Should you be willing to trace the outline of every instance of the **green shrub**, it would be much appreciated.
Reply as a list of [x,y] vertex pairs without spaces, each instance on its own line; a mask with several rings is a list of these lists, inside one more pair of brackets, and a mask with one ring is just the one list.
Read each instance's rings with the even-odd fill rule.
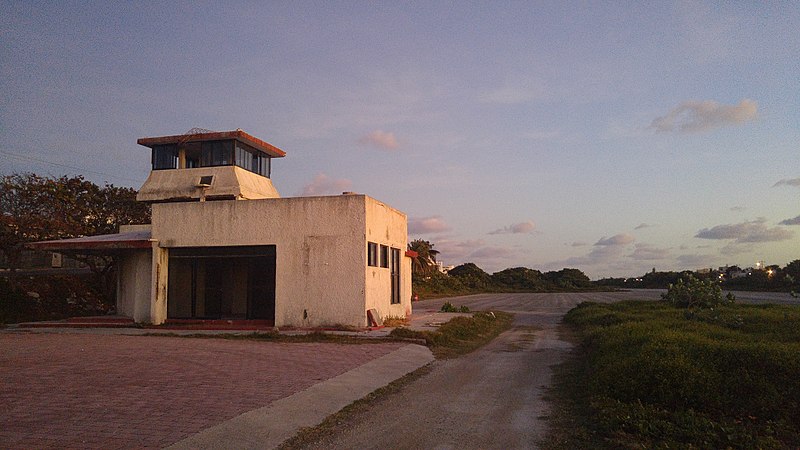
[[469,313],[470,309],[465,305],[458,307],[455,306],[449,302],[445,302],[442,306],[440,310],[442,312],[449,312],[454,313],[458,312],[463,313]]
[[389,335],[395,338],[406,338],[424,339],[435,355],[440,358],[445,358],[457,356],[470,352],[487,343],[511,326],[513,315],[502,312],[478,312],[470,316],[457,316],[442,325],[435,331],[418,331],[405,328],[395,328]]
[[[580,357],[574,370],[563,383],[578,391],[584,409],[569,414],[581,416],[583,430],[574,434],[594,437],[609,447],[674,448],[798,448],[800,444],[800,349],[800,307],[780,305],[721,305],[713,309],[696,309],[691,320],[686,320],[686,313],[665,302],[621,302],[614,304],[584,303],[570,311],[565,319],[578,333]],[[584,442],[572,444],[577,447],[594,446]]]
[[662,298],[675,306],[690,308],[713,308],[717,306],[735,303],[735,297],[730,293],[723,297],[721,287],[714,281],[710,280],[701,280],[690,274],[685,277],[680,278],[675,284],[669,284],[667,293],[662,294]]

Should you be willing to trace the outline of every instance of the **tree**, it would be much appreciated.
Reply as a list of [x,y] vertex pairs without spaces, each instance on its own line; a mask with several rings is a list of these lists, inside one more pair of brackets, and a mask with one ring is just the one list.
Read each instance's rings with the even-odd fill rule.
[[573,289],[580,288],[588,288],[592,286],[591,280],[580,269],[565,268],[558,271],[551,271],[543,274],[544,278],[559,288]]
[[501,287],[517,291],[533,291],[533,292],[545,290],[546,286],[546,282],[543,277],[541,271],[522,267],[510,268],[491,274],[492,281]]
[[735,298],[730,292],[723,298],[721,286],[712,280],[703,280],[689,274],[681,277],[675,284],[670,284],[666,293],[662,294],[662,299],[678,307],[695,308],[713,308],[717,306],[731,304],[735,302]]
[[412,258],[412,272],[415,274],[425,275],[430,273],[435,270],[436,262],[436,257],[439,253],[439,251],[433,249],[434,244],[428,241],[420,239],[416,239],[408,244],[408,249],[417,253],[417,256]]
[[464,263],[466,264],[459,265],[448,271],[448,275],[458,279],[466,286],[473,289],[486,289],[491,287],[492,283],[490,275],[473,263]]
[[5,175],[0,180],[0,250],[14,268],[24,244],[28,242],[105,234],[117,232],[120,224],[150,223],[150,209],[148,205],[135,201],[136,191],[131,188],[117,187],[110,184],[100,187],[86,180],[82,176],[53,178],[40,176],[32,173]]
[[[25,243],[37,241],[116,233],[121,224],[150,223],[150,206],[135,200],[136,192],[133,188],[118,187],[110,184],[100,187],[79,175],[72,177],[63,176],[58,178],[40,176],[32,173],[6,175],[0,178],[0,251],[6,258],[12,271],[19,267],[19,259]],[[106,296],[113,285],[109,275],[113,262],[110,257],[74,257],[86,263],[102,281]]]

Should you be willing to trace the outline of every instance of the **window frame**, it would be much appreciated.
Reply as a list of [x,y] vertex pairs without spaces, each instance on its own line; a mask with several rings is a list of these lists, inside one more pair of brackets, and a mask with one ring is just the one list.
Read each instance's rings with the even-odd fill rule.
[[154,145],[151,150],[151,164],[152,170],[165,170],[178,169],[180,164],[179,159],[179,152],[177,144],[164,144],[162,145]]
[[367,266],[372,267],[378,267],[378,244],[374,242],[367,242]]
[[380,267],[383,268],[388,268],[390,267],[389,262],[389,247],[385,245],[380,245]]

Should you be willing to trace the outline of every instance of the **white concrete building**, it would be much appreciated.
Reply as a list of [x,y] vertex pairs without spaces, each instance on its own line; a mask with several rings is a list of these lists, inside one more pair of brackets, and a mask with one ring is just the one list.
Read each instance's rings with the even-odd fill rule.
[[61,251],[111,253],[118,257],[117,313],[141,323],[162,324],[170,320],[203,319],[246,319],[272,321],[277,327],[369,326],[367,310],[374,309],[380,318],[411,315],[411,261],[407,254],[407,215],[366,195],[347,193],[337,196],[280,198],[270,179],[271,159],[285,156],[285,152],[241,130],[138,139],[138,143],[152,149],[152,170],[136,199],[152,203],[152,224],[123,227],[118,234],[35,243],[36,248]]

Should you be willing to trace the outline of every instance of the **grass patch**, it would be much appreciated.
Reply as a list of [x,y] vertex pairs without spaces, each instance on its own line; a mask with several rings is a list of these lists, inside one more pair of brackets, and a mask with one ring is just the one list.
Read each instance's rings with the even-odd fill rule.
[[418,331],[405,328],[396,328],[391,332],[390,337],[406,339],[410,338],[417,339],[423,339],[437,358],[452,358],[468,353],[484,345],[506,330],[510,328],[514,315],[503,312],[478,312],[470,317],[455,317],[434,331]]
[[556,400],[551,417],[553,430],[546,443],[547,448],[797,448],[800,444],[800,307],[779,305],[730,305],[712,309],[691,311],[674,307],[664,302],[622,302],[613,304],[583,303],[565,316],[577,344],[575,356],[556,370],[557,383],[552,393]]

